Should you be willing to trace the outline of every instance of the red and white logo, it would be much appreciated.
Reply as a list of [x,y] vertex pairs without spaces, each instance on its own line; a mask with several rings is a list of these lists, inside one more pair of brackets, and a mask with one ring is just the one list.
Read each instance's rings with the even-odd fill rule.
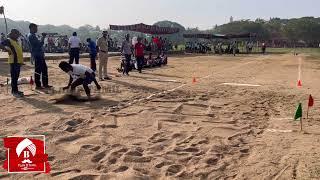
[[4,138],[4,147],[7,148],[7,159],[4,163],[3,167],[8,170],[9,173],[29,173],[33,172],[42,173],[50,173],[50,167],[48,161],[48,156],[45,152],[45,136],[39,135],[41,136],[34,136],[14,137],[10,137]]

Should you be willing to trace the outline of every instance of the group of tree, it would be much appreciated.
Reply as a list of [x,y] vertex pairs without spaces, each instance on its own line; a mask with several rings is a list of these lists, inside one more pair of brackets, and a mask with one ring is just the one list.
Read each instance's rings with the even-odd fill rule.
[[[166,21],[157,22],[154,25],[165,27],[172,27],[181,29],[179,33],[163,36],[176,44],[180,44],[186,42],[182,35],[185,33],[205,33],[228,34],[253,33],[257,35],[257,40],[262,41],[268,41],[276,39],[284,40],[292,43],[299,42],[304,42],[306,46],[319,46],[320,40],[320,18],[312,17],[303,17],[301,18],[285,19],[275,18],[271,18],[268,20],[259,19],[253,20],[241,20],[232,22],[218,26],[217,24],[213,29],[204,30],[200,30],[197,28],[186,28],[176,22]],[[39,25],[39,32],[56,33],[63,35],[71,36],[72,32],[77,32],[80,38],[84,41],[89,37],[93,39],[97,38],[103,29],[98,26],[94,27],[90,25],[86,25],[76,28],[66,25],[59,26],[49,25]],[[19,29],[25,36],[29,31],[28,27],[30,22],[26,21],[15,21],[8,19],[8,25],[9,29],[14,28]],[[151,37],[152,35],[148,36],[140,33],[128,32],[120,31],[122,32],[114,31],[110,31],[111,37],[121,42],[124,38],[125,34],[129,33],[133,36],[140,36]],[[0,19],[0,32],[6,32],[5,24],[3,19]]]

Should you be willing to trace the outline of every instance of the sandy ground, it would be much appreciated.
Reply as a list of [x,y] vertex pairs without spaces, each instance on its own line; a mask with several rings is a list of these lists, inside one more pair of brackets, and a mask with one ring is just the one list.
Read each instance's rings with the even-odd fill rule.
[[[114,80],[101,83],[110,91],[101,93],[101,100],[89,102],[78,102],[66,99],[54,100],[63,97],[63,94],[48,95],[32,92],[27,84],[22,86],[27,96],[22,99],[17,99],[5,94],[5,87],[0,96],[0,136],[38,134],[46,134],[47,151],[52,169],[51,174],[8,175],[4,170],[0,170],[0,179],[75,179],[225,179],[320,179],[320,136],[319,93],[320,83],[320,64],[318,60],[309,59],[303,56],[281,55],[255,55],[238,57],[224,56],[208,56],[170,57],[168,66],[147,70],[142,74],[132,72],[130,77],[122,77],[115,71],[120,59],[115,57],[110,60],[108,68]],[[309,120],[304,119],[304,132],[299,132],[300,124],[292,119],[299,102],[303,103],[305,113],[309,93],[315,97],[315,107],[311,108]],[[67,76],[61,73],[56,63],[49,62],[50,83],[58,89],[67,83]],[[0,81],[6,81],[7,65],[0,63]],[[301,76],[303,87],[297,89],[299,58],[301,58]],[[33,68],[27,65],[23,68],[22,76],[30,77]],[[5,150],[0,142],[0,164],[5,160]],[[240,86],[224,85],[221,83],[241,83],[261,86]],[[81,63],[88,64],[88,59],[83,59]],[[198,82],[191,83],[194,76]]]

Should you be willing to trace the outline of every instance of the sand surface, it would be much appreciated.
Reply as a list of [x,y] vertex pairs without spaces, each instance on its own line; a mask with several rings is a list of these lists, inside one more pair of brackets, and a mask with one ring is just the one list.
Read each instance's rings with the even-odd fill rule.
[[[145,70],[143,74],[132,72],[130,77],[119,76],[116,70],[120,59],[116,57],[111,58],[108,69],[113,80],[100,83],[106,90],[99,94],[101,98],[94,101],[77,101],[65,98],[63,93],[51,95],[33,92],[28,85],[21,86],[27,95],[24,99],[17,99],[5,94],[6,88],[1,88],[0,103],[0,136],[46,134],[47,151],[52,169],[51,174],[8,175],[2,168],[0,172],[0,179],[87,179],[258,179],[320,179],[320,117],[319,113],[320,83],[320,61],[300,56],[285,55],[243,56],[238,57],[224,56],[185,56],[171,57],[166,67]],[[300,124],[292,119],[299,102],[303,103],[304,115],[309,93],[315,97],[315,107],[311,108],[309,120],[304,119],[304,132],[300,132]],[[56,90],[66,85],[68,77],[59,70],[56,63],[49,62],[50,84],[54,85]],[[6,81],[8,71],[7,64],[0,62],[0,82]],[[297,88],[299,58],[301,58],[301,72],[302,88]],[[30,65],[23,67],[22,76],[30,77],[33,69]],[[5,150],[0,142],[0,164],[5,160]],[[81,63],[88,64],[88,59],[81,59]],[[192,84],[193,76],[197,82]]]

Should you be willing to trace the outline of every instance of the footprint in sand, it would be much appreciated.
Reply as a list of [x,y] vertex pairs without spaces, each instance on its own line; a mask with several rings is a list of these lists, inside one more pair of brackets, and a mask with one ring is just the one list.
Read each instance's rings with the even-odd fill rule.
[[66,137],[58,139],[56,142],[57,144],[62,143],[75,141],[76,140],[82,138],[82,136],[80,135],[74,135],[72,136]]
[[131,163],[146,163],[151,162],[153,158],[149,156],[147,157],[132,156],[128,156],[126,155],[123,160],[124,162]]
[[206,164],[211,165],[216,165],[218,163],[219,159],[217,158],[210,158],[206,160]]
[[120,167],[113,171],[113,172],[118,173],[126,171],[129,169],[127,166],[120,166]]
[[165,166],[171,165],[174,163],[167,161],[165,161],[160,163],[156,165],[155,166],[155,167],[160,169],[161,168]]
[[102,151],[104,152],[101,152],[93,156],[91,160],[92,162],[97,163],[101,160],[106,156],[106,151]]
[[69,170],[56,172],[54,172],[50,174],[51,176],[52,177],[59,176],[59,175],[72,172],[79,173],[82,171],[78,169],[73,169]]
[[183,170],[184,166],[180,165],[171,165],[171,167],[170,165],[166,171],[166,176],[173,176],[177,174]]
[[165,136],[160,133],[157,133],[155,134],[150,138],[149,139],[148,141],[154,143],[158,143],[163,142],[169,139],[163,137]]
[[66,125],[72,126],[73,127],[78,125],[82,123],[84,121],[80,119],[75,119],[73,120],[68,121],[67,120]]
[[99,176],[95,175],[81,175],[68,179],[71,180],[94,180]]
[[96,152],[97,151],[101,148],[100,146],[96,146],[92,145],[88,144],[90,145],[85,145],[81,146],[81,148],[94,151]]
[[40,127],[44,127],[50,125],[50,123],[43,123],[38,126]]

